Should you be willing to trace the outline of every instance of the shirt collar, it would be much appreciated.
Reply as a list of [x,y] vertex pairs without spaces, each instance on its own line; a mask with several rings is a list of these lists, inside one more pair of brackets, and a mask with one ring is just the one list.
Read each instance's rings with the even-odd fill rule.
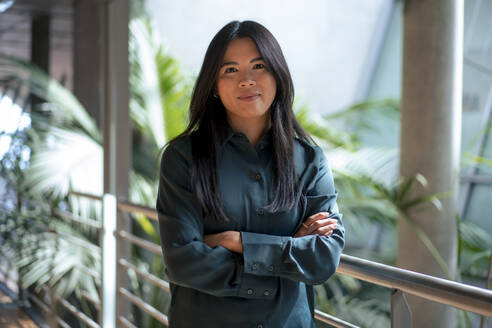
[[[225,124],[224,133],[224,140],[222,144],[223,147],[229,140],[231,140],[234,136],[239,137],[237,136],[242,136],[246,137],[244,133],[233,130],[229,123],[226,120]],[[272,130],[271,126],[270,126],[257,143],[256,148],[261,149],[265,148],[265,147],[271,143],[272,135]]]

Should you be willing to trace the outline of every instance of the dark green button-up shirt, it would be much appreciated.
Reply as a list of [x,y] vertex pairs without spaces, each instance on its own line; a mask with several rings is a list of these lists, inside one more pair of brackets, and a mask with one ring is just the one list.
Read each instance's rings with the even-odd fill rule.
[[[262,208],[272,201],[273,186],[272,155],[269,133],[265,134],[254,148],[244,134],[235,132],[230,129],[222,146],[218,168],[219,184],[225,212],[231,221],[218,223],[213,218],[204,216],[197,200],[193,195],[190,180],[190,168],[192,159],[191,137],[183,137],[170,143],[162,157],[157,205],[163,254],[172,297],[168,313],[171,328],[200,327],[297,328],[314,327],[314,293],[312,285],[324,283],[336,270],[344,244],[344,231],[340,214],[335,215],[339,223],[331,236],[312,235],[296,238],[292,237],[307,218],[312,214],[323,211],[338,213],[336,202],[337,194],[334,187],[332,174],[321,149],[296,139],[294,143],[294,155],[298,185],[302,188],[305,201],[297,200],[297,204],[288,212],[270,213]],[[227,230],[241,231],[243,254],[238,254],[220,246],[211,248],[203,242],[203,235]]]

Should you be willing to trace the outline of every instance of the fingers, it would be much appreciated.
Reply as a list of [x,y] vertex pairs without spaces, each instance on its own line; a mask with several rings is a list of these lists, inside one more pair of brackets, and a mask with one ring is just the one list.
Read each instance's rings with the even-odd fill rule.
[[327,217],[332,215],[332,213],[325,212],[321,212],[313,215],[308,218],[302,225],[293,237],[300,237],[310,235],[320,235],[327,236],[332,234],[334,229],[336,229],[338,224],[338,219],[331,217]]
[[325,212],[320,212],[311,216],[303,223],[303,227],[306,229],[305,234],[306,235],[318,234],[319,235],[331,235],[333,231],[337,227],[338,221],[337,219],[328,217],[333,213]]
[[333,213],[325,212],[320,212],[310,216],[306,220],[295,234],[294,237],[300,237],[304,236],[317,234],[318,235],[330,235],[334,232],[332,231],[337,228],[338,220],[332,217]]
[[308,218],[304,223],[308,226],[309,226],[314,222],[318,220],[323,219],[332,214],[328,212],[320,212],[315,214],[314,214],[309,217]]
[[334,232],[332,231],[337,228],[337,225],[335,224],[330,224],[332,225],[325,226],[320,228],[315,231],[316,234],[321,235],[330,235]]
[[333,230],[337,228],[337,223],[335,222],[334,224],[331,220],[326,225],[315,228],[311,227],[305,228],[304,226],[299,229],[297,233],[293,236],[295,237],[299,237],[311,235],[319,235],[328,236],[332,234]]
[[326,218],[324,219],[319,219],[315,221],[308,225],[308,231],[313,231],[319,228],[332,224],[338,224],[338,220],[334,218]]
[[323,234],[327,232],[331,231],[337,228],[338,223],[336,219],[323,219],[315,222],[311,224],[307,230],[307,234]]

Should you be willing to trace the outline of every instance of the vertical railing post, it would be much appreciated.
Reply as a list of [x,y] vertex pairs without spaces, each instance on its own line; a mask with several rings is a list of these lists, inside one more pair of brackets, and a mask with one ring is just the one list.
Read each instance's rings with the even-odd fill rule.
[[[15,265],[17,272],[18,299],[17,300],[20,305],[23,306],[25,305],[26,297],[25,293],[23,289],[23,285],[22,278],[18,265]],[[16,242],[15,240],[16,250],[17,256],[22,257],[21,253],[22,251],[21,241],[22,237],[18,235],[16,236],[17,240]],[[22,194],[19,192],[17,192],[17,211],[21,216],[22,210]],[[21,231],[18,225],[16,231]],[[16,219],[16,224],[18,224],[18,222]]]
[[401,290],[396,289],[392,291],[391,300],[391,328],[412,328],[412,314],[410,310],[405,297]]
[[[128,47],[129,41],[129,28],[131,5],[132,0],[103,0],[104,10],[103,57],[103,92],[104,103],[103,136],[104,162],[104,193],[113,195],[119,198],[128,199],[130,173],[131,169],[132,130],[129,112],[129,51]],[[127,299],[116,297],[115,308],[117,312],[115,316],[116,322],[111,325],[121,327],[121,323],[117,320],[121,317],[131,315],[131,306]],[[129,279],[127,273],[120,269],[110,278],[117,282],[116,293],[120,287],[129,288]],[[121,245],[115,249],[118,258],[128,258],[130,249],[125,245]],[[123,220],[119,217],[117,227],[120,230],[132,231],[128,220]],[[116,261],[117,257],[113,255],[112,259]]]
[[50,311],[48,319],[48,323],[49,327],[57,327],[56,316],[56,299],[52,284],[54,277],[55,262],[58,251],[58,238],[56,229],[53,225],[54,219],[54,205],[52,200],[50,207],[50,216],[51,218],[49,226],[49,234],[52,239],[53,243],[53,254],[51,254],[49,272],[50,276],[50,280],[47,285],[49,296],[48,294],[49,299]]
[[[103,290],[104,286],[103,277],[103,267],[104,259],[103,261],[104,247],[103,243],[104,237],[104,225],[102,222],[100,230],[99,228],[98,231],[98,240],[100,247],[100,253],[101,267],[99,274],[100,274],[101,284],[99,290],[99,297],[100,303],[98,315],[98,323],[102,328],[103,326],[103,322],[104,318],[103,313],[103,307],[104,309],[103,302],[104,294]],[[103,217],[103,223],[104,221],[104,212],[103,198],[101,201],[102,206],[102,210],[101,214]]]
[[111,194],[105,194],[103,198],[103,204],[102,257],[102,310],[102,327],[107,328],[114,328],[116,321],[116,297],[117,293],[116,278],[116,268],[117,264],[116,248],[117,250],[116,239],[117,205],[117,200],[115,196]]

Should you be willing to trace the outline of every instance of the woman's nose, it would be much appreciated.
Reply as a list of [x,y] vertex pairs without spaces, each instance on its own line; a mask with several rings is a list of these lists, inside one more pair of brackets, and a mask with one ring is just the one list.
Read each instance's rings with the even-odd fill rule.
[[256,82],[253,80],[244,80],[239,83],[240,88],[241,87],[248,87],[256,85]]

